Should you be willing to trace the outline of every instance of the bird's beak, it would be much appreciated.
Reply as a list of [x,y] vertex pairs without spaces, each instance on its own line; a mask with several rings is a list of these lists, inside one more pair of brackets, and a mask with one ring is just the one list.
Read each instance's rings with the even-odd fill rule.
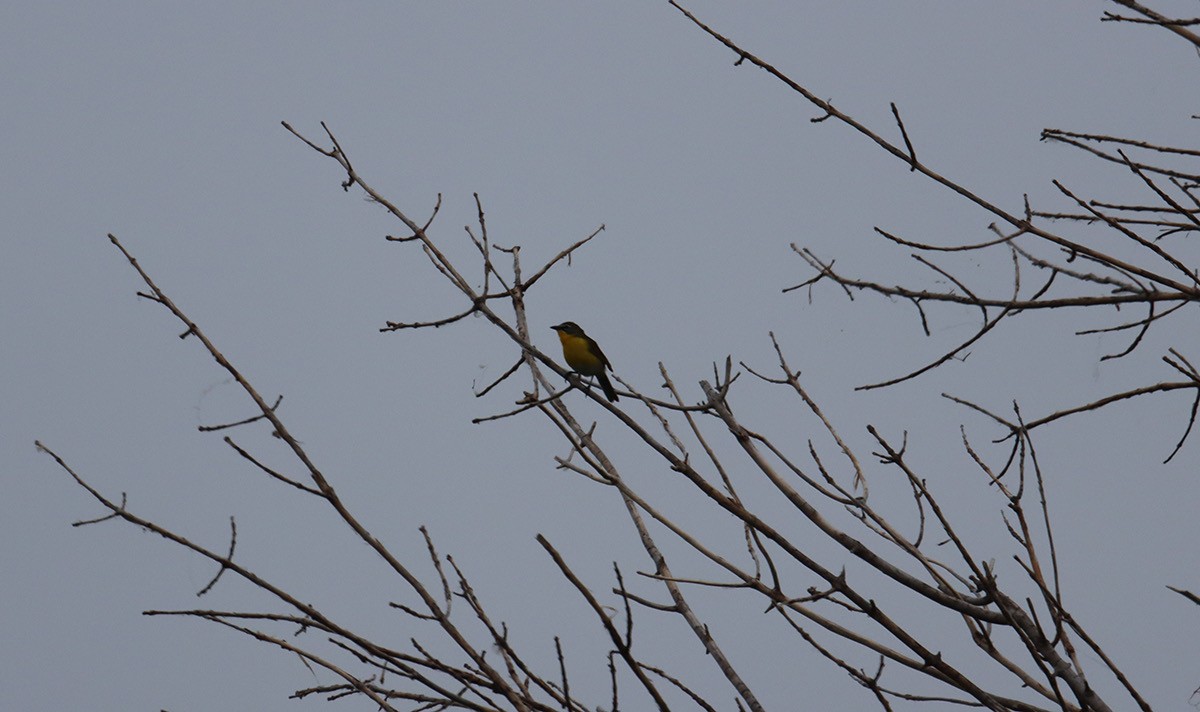
[[561,330],[565,328],[565,324],[560,324],[558,325],[554,325],[550,327],[553,330],[557,330],[555,331]]

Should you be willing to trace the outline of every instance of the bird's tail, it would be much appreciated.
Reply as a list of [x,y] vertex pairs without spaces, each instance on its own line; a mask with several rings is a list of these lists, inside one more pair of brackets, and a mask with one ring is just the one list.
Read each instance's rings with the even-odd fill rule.
[[598,376],[598,380],[604,393],[610,402],[617,402],[618,398],[612,385],[605,373],[602,371]]

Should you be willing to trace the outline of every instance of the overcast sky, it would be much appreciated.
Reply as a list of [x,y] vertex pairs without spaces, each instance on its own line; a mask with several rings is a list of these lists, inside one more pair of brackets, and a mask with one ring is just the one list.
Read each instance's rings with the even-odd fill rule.
[[[130,508],[220,550],[237,516],[240,557],[265,575],[401,644],[419,631],[382,604],[407,594],[327,511],[254,473],[204,426],[253,416],[252,405],[165,310],[134,295],[143,285],[104,235],[111,231],[268,398],[284,394],[281,414],[362,520],[399,554],[420,563],[422,523],[473,578],[482,596],[530,647],[549,653],[553,634],[564,634],[580,693],[607,704],[601,630],[532,539],[544,532],[601,592],[617,559],[628,574],[649,567],[613,494],[553,468],[565,444],[537,415],[477,426],[470,419],[510,408],[524,381],[477,400],[471,388],[497,378],[518,354],[481,319],[420,333],[379,334],[384,321],[437,319],[465,308],[414,247],[383,240],[403,228],[339,183],[344,174],[280,127],[283,120],[322,143],[325,120],[366,180],[419,220],[444,196],[433,235],[476,276],[467,235],[479,193],[494,243],[520,246],[528,269],[604,224],[602,235],[529,295],[529,320],[541,347],[556,348],[550,325],[574,319],[597,338],[622,377],[656,394],[660,360],[691,398],[725,355],[769,368],[773,329],[813,392],[856,446],[869,450],[868,422],[895,436],[908,428],[911,452],[971,517],[987,522],[980,544],[1017,576],[994,496],[964,464],[957,429],[963,422],[982,440],[1000,435],[940,392],[1037,415],[1171,376],[1157,359],[1171,346],[1200,359],[1194,314],[1152,333],[1135,358],[1096,363],[1123,343],[1115,337],[1071,336],[1101,317],[1036,317],[996,332],[966,360],[882,394],[852,388],[910,370],[977,327],[976,313],[937,309],[926,339],[911,307],[865,296],[850,303],[838,289],[780,293],[810,276],[790,242],[888,282],[929,277],[872,233],[873,226],[942,244],[985,240],[991,217],[935,187],[841,125],[808,121],[818,113],[764,72],[743,65],[664,2],[545,3],[148,3],[21,2],[0,9],[0,213],[4,221],[0,282],[0,710],[295,710],[291,691],[329,681],[285,654],[201,621],[142,617],[146,608],[279,608],[231,578],[196,602],[213,568],[160,539],[115,522],[71,528],[102,513],[33,443],[42,440],[110,496],[128,495]],[[1098,197],[1140,197],[1127,176],[1038,136],[1048,126],[1194,146],[1198,59],[1190,46],[1157,29],[1100,22],[1101,2],[717,3],[687,3],[712,25],[839,107],[894,138],[888,102],[896,102],[924,161],[1014,211],[1025,193],[1044,207],[1063,207],[1049,181],[1056,178]],[[1197,608],[1163,586],[1200,589],[1197,441],[1162,467],[1186,420],[1186,395],[1130,403],[1046,429],[1040,440],[1070,606],[1158,709],[1182,709],[1200,681]],[[765,703],[776,709],[867,709],[872,699],[794,639],[732,643]],[[663,654],[671,642],[693,651],[683,665],[728,710],[733,698],[677,621],[661,621]],[[788,433],[796,403],[750,390],[740,406],[776,433]],[[285,454],[260,428],[233,434],[281,467]],[[610,446],[632,469],[649,465],[634,442],[615,436]],[[578,411],[613,431],[616,424],[582,400]],[[983,263],[971,277],[1004,283]]]

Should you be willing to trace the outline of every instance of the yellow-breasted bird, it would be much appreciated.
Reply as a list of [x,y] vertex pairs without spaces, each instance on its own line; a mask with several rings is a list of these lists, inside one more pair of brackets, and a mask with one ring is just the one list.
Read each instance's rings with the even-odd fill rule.
[[551,327],[559,334],[565,360],[572,369],[582,375],[596,377],[604,393],[610,402],[615,402],[619,399],[605,373],[605,369],[612,370],[611,365],[597,343],[591,338],[574,322],[567,321]]

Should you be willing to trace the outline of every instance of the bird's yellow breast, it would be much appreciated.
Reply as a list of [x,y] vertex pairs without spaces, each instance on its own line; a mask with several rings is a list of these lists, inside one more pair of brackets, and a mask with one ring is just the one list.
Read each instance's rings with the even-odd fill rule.
[[561,331],[558,334],[562,345],[564,357],[568,364],[576,371],[585,375],[596,375],[602,373],[604,369],[604,362],[592,352],[587,338],[567,334]]

